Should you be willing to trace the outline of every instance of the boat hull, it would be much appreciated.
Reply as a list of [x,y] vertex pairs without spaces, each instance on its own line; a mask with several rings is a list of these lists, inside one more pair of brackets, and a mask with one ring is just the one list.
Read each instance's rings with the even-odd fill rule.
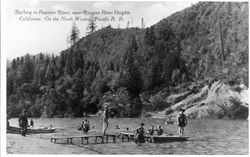
[[188,137],[182,136],[166,136],[162,135],[164,136],[154,136],[150,137],[152,140],[152,142],[156,143],[171,142],[183,141],[187,141],[188,139]]
[[[32,134],[47,133],[51,133],[55,132],[55,129],[49,129],[41,128],[37,129],[39,128],[35,129],[36,128],[32,129],[34,128],[28,128],[27,130],[27,134]],[[21,132],[19,127],[17,127],[9,126],[7,129],[7,133],[20,134]]]
[[[168,134],[164,134],[160,136],[156,135],[146,135],[145,137],[146,141],[152,142],[155,143],[159,143],[174,142],[183,141],[187,141],[189,137],[176,135]],[[122,138],[127,138],[135,140],[134,139],[134,133],[132,132],[121,132],[120,134],[124,137]]]

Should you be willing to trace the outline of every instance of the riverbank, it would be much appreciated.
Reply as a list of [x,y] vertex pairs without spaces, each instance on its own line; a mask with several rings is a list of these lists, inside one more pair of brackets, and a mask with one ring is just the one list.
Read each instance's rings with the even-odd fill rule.
[[178,115],[179,109],[182,108],[186,110],[185,113],[189,119],[248,119],[248,112],[249,108],[248,95],[249,92],[247,87],[244,84],[232,86],[221,81],[216,81],[211,83],[203,84],[203,83],[192,85],[185,85],[185,84],[175,87],[175,91],[173,90],[170,95],[163,91],[161,91],[153,96],[152,97],[147,105],[149,106],[153,104],[163,104],[163,110],[158,112],[148,112],[147,115],[156,118],[164,118],[169,115],[170,117]]
[[7,154],[96,154],[96,152],[83,148],[79,149],[79,148],[72,145],[57,144],[51,143],[49,139],[43,139],[38,137],[34,135],[28,135],[25,137],[22,136],[17,134],[7,134],[7,139],[6,144]]

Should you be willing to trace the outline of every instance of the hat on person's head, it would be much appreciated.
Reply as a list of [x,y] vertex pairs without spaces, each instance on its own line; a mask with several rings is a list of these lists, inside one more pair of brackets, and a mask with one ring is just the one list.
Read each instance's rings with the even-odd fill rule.
[[104,108],[108,108],[109,104],[110,103],[105,102],[107,103],[104,103]]

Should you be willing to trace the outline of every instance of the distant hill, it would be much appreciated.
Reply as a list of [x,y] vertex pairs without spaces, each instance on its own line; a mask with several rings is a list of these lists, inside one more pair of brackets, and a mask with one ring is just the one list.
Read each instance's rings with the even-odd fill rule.
[[[235,3],[225,2],[221,3],[207,2],[201,2],[173,15],[161,21],[155,25],[156,29],[166,28],[167,25],[173,30],[180,42],[181,57],[185,60],[186,65],[190,75],[196,80],[197,79],[215,78],[224,79],[226,82],[231,81],[236,81],[237,77],[243,79],[245,84],[248,86],[248,33],[248,26],[249,24],[248,19],[249,15],[248,10],[248,3]],[[221,30],[221,36],[219,35]]]
[[[27,55],[12,60],[11,65],[7,70],[7,104],[8,112],[13,116],[17,116],[23,108],[28,108],[32,116],[38,117],[46,115],[48,117],[80,116],[84,113],[95,113],[102,109],[103,103],[109,101],[113,116],[132,117],[140,115],[142,110],[162,110],[172,106],[161,100],[161,96],[155,97],[160,91],[166,97],[184,90],[192,84],[205,85],[219,80],[230,86],[245,84],[248,88],[248,3],[242,2],[200,2],[188,8],[176,13],[145,29],[134,28],[122,29],[115,29],[110,26],[97,31],[79,40],[68,49],[61,52],[59,56],[52,56],[41,54],[35,56]],[[152,102],[150,107],[145,107],[146,102]],[[152,96],[155,100],[153,102],[149,100]]]

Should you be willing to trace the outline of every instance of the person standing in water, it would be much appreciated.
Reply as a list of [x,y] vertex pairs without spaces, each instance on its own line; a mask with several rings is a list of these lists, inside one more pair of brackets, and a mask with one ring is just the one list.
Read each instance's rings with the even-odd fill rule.
[[19,118],[19,125],[21,129],[21,134],[22,136],[26,136],[27,129],[28,125],[27,110],[23,110],[23,111]]
[[177,118],[178,125],[179,129],[179,132],[180,136],[184,135],[184,128],[187,124],[187,118],[185,114],[184,113],[185,110],[184,109],[180,109],[180,112]]
[[107,127],[108,129],[108,123],[109,125],[108,120],[108,103],[105,103],[105,105],[103,115],[103,128],[102,133],[103,137],[106,133],[105,134]]
[[136,129],[135,138],[135,143],[145,143],[145,134],[144,123],[141,123],[140,127]]
[[34,127],[34,123],[32,119],[30,121],[30,127]]

